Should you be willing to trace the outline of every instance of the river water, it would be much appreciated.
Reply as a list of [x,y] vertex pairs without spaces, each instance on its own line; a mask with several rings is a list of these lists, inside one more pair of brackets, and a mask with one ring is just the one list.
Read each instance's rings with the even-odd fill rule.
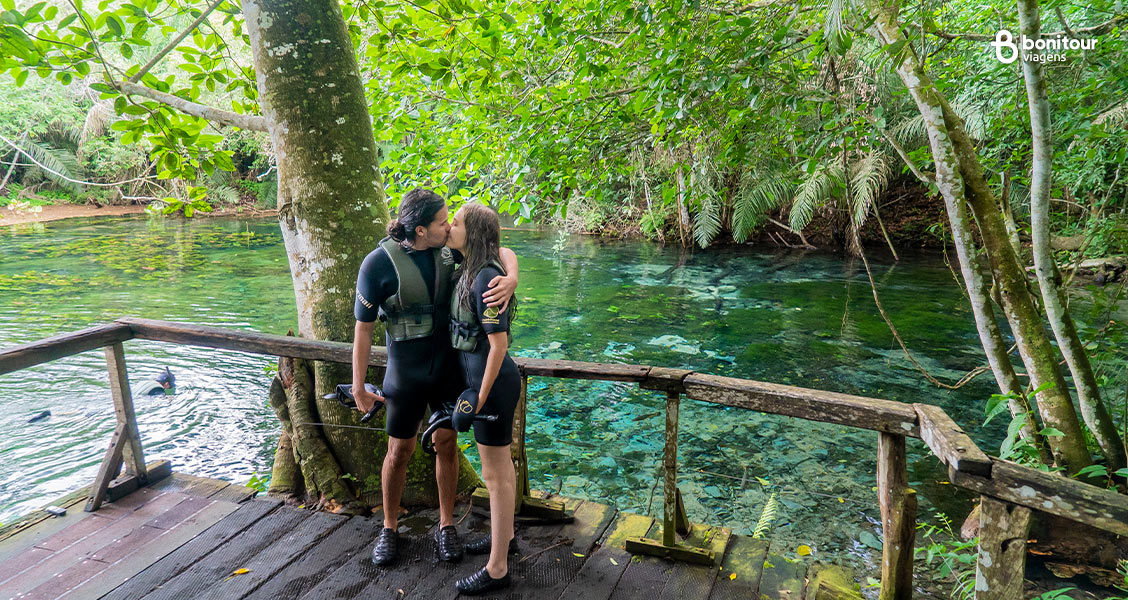
[[[988,451],[999,443],[999,431],[980,428],[984,403],[994,387],[989,373],[953,393],[930,386],[903,355],[876,309],[862,264],[833,254],[780,252],[739,248],[689,252],[656,244],[509,230],[502,241],[520,255],[521,285],[513,353],[522,356],[665,366],[901,401],[940,404]],[[295,326],[294,294],[279,230],[274,220],[174,220],[134,218],[77,220],[0,228],[0,347],[28,342],[128,315],[282,334]],[[680,481],[691,519],[751,533],[772,494],[780,506],[769,535],[788,547],[811,546],[815,557],[843,556],[864,569],[878,563],[879,515],[874,488],[876,433],[684,401],[681,414]],[[176,395],[134,398],[146,457],[170,459],[178,471],[241,482],[269,473],[280,427],[267,404],[269,358],[145,341],[125,343],[131,382],[136,386],[167,366],[178,376]],[[531,381],[528,445],[532,486],[661,516],[661,485],[654,486],[661,462],[664,396],[632,385],[535,378]],[[0,377],[0,522],[6,522],[92,480],[114,426],[103,354],[97,350]],[[969,307],[940,256],[920,255],[871,262],[884,305],[919,362],[934,376],[950,383],[983,362]],[[910,482],[922,496],[922,519],[938,509],[956,514],[967,504],[920,442],[909,440]],[[51,417],[29,425],[28,419],[47,408]]]

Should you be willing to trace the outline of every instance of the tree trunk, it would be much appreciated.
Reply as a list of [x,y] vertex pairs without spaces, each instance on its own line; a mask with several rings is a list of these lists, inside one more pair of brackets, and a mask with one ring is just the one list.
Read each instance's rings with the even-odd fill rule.
[[[289,259],[297,303],[299,336],[314,339],[351,342],[355,322],[352,309],[356,277],[363,258],[382,238],[388,214],[368,108],[353,49],[340,9],[335,0],[243,0],[242,5],[252,50],[260,102],[277,158],[279,221]],[[303,490],[309,500],[355,508],[380,504],[380,473],[387,437],[377,426],[370,430],[339,428],[331,425],[359,425],[359,414],[323,397],[333,391],[337,383],[351,381],[350,366],[324,362],[284,361],[280,381],[286,399],[283,404],[276,390],[271,399],[285,427],[278,454],[286,455],[283,446],[290,443],[301,478],[292,475],[274,486],[276,492]],[[437,503],[433,461],[419,452],[410,469],[403,503]],[[478,480],[463,458],[464,484],[473,485]],[[321,422],[331,426],[300,425]]]
[[[1076,414],[1053,356],[1051,346],[1027,291],[1024,275],[1009,244],[995,201],[986,185],[976,154],[959,120],[909,50],[897,68],[897,72],[923,116],[937,170],[936,182],[944,199],[954,235],[966,236],[965,241],[955,243],[970,295],[974,286],[974,245],[970,240],[971,229],[963,202],[970,202],[979,225],[995,279],[1001,287],[1005,311],[1033,386],[1038,387],[1047,382],[1053,385],[1039,393],[1038,408],[1045,423],[1062,431],[1065,436],[1051,438],[1050,445],[1056,462],[1067,467],[1071,473],[1091,463]],[[866,0],[867,10],[875,20],[871,31],[880,43],[887,45],[904,40],[897,22],[897,6],[877,0]],[[980,334],[989,358],[1000,359],[1000,351],[988,349],[1000,340]],[[986,297],[980,284],[978,291],[980,300],[971,303],[987,309]]]
[[[1034,265],[1047,317],[1063,357],[1072,375],[1082,416],[1112,471],[1124,466],[1124,451],[1119,435],[1107,409],[1102,402],[1093,370],[1066,305],[1060,282],[1060,276],[1050,243],[1050,208],[1051,174],[1053,151],[1049,101],[1042,63],[1023,59],[1022,66],[1028,100],[1033,147],[1031,186],[1031,218]],[[1037,0],[1018,0],[1020,31],[1028,40],[1040,40],[1040,18]]]

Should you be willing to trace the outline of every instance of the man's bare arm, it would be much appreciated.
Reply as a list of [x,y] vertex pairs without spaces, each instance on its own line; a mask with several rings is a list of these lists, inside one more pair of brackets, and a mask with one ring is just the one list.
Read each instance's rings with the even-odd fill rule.
[[372,336],[375,323],[357,321],[354,330],[354,336],[352,356],[352,385],[353,395],[356,401],[358,410],[363,413],[367,413],[379,400],[383,402],[384,398],[368,393],[364,386],[370,356]]
[[489,289],[483,294],[483,300],[488,307],[500,306],[500,312],[504,312],[518,285],[518,261],[516,255],[511,249],[502,247],[499,252],[500,258],[507,275],[493,278],[488,285]]

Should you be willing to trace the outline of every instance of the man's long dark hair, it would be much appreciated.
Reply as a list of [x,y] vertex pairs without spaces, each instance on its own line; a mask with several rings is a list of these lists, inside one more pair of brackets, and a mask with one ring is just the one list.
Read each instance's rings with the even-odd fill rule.
[[444,199],[433,191],[421,188],[415,188],[407,193],[400,202],[397,212],[397,218],[388,223],[387,234],[392,239],[405,245],[409,245],[416,240],[416,226],[428,227],[433,221],[436,215],[446,204]]
[[[458,279],[455,291],[462,306],[472,312],[476,311],[476,298],[473,298],[472,287],[480,271],[492,261],[500,262],[500,225],[497,213],[491,208],[481,204],[473,203],[464,205],[461,211],[466,237],[463,251],[463,261],[458,272]],[[506,308],[510,324],[516,319],[516,298],[513,297]]]

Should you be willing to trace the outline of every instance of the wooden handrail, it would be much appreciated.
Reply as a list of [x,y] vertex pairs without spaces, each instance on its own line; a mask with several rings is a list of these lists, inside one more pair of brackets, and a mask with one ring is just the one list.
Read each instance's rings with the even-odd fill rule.
[[12,372],[80,353],[101,348],[131,339],[133,334],[130,326],[119,323],[112,323],[95,326],[77,331],[58,335],[26,344],[0,350],[0,375]]
[[[1015,505],[1041,511],[1121,535],[1128,535],[1128,496],[985,455],[939,406],[903,403],[659,367],[552,360],[515,357],[524,376],[636,382],[644,389],[665,391],[675,407],[678,394],[704,402],[879,431],[879,483],[886,534],[896,536],[897,553],[882,552],[891,581],[898,588],[883,592],[882,597],[901,598],[910,590],[903,575],[906,568],[911,578],[911,561],[900,554],[911,547],[911,525],[915,518],[915,500],[904,484],[904,437],[920,437],[949,470],[951,484],[983,495],[984,502],[1000,510]],[[352,344],[137,318],[122,318],[111,324],[100,325],[0,351],[0,375],[105,346],[111,372],[119,378],[114,402],[126,407],[121,413],[131,420],[127,393],[121,391],[125,378],[120,342],[135,338],[277,356],[350,363]],[[120,466],[125,448],[118,445],[138,442],[132,463],[141,462],[139,440],[128,439],[137,429],[120,422],[107,455],[111,467]],[[373,347],[369,364],[379,367],[387,364],[386,348]],[[986,544],[1002,540],[995,524],[984,523]],[[1029,519],[1015,512],[1013,527],[1018,532]],[[666,417],[675,430],[677,408]],[[990,559],[979,562],[981,571],[991,567]],[[665,487],[677,491],[671,474]]]

